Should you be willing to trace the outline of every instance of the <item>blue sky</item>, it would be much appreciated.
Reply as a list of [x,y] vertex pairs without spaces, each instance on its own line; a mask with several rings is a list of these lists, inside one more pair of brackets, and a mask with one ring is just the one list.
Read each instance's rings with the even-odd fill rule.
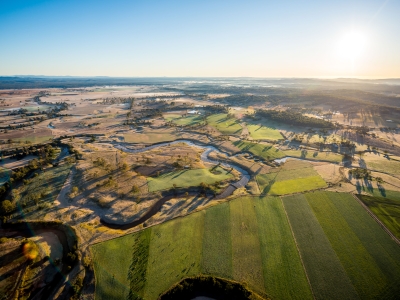
[[[115,0],[111,1],[71,0],[36,1],[0,0],[0,75],[30,74],[35,75],[118,76],[185,76],[319,77],[358,77],[367,78],[400,77],[400,1],[352,1],[238,1],[234,0],[226,1],[153,1],[131,1]],[[363,36],[362,46],[358,45],[343,39],[350,32],[357,32]],[[351,57],[338,53],[339,47],[346,49],[358,46],[360,51]]]

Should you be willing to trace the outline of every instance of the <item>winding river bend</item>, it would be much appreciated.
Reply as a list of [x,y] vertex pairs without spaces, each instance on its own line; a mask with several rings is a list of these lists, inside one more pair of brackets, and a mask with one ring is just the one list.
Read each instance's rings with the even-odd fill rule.
[[[225,167],[234,169],[241,173],[241,177],[239,181],[230,184],[236,188],[244,187],[248,183],[250,179],[250,175],[247,171],[232,163],[222,162],[217,161],[210,158],[209,155],[213,151],[221,154],[230,155],[228,153],[221,151],[217,148],[213,146],[207,145],[203,145],[190,140],[185,140],[178,140],[171,142],[167,142],[155,144],[139,149],[131,149],[119,144],[113,146],[122,151],[130,153],[139,153],[155,149],[162,147],[176,144],[181,143],[185,143],[190,146],[197,148],[204,150],[203,151],[200,157],[203,162],[214,164],[220,164]],[[232,192],[235,190],[233,188]]]
[[[201,160],[208,163],[215,164],[220,163],[219,161],[209,158],[209,154],[213,151],[226,154],[213,146],[199,144],[193,141],[187,140],[175,140],[177,141],[155,144],[139,149],[131,149],[119,144],[112,144],[117,149],[129,153],[139,153],[154,149],[165,146],[177,144],[182,142],[194,147],[202,149]],[[165,202],[175,197],[176,196],[165,196],[158,200],[145,214],[135,221],[123,224],[107,221],[102,218],[100,220],[102,224],[108,227],[117,229],[128,229],[143,223],[157,213]],[[250,181],[250,176],[247,171],[232,163],[221,163],[224,167],[233,168],[242,174],[240,180],[229,185],[217,198],[222,199],[227,197],[233,193],[238,188],[243,187]]]

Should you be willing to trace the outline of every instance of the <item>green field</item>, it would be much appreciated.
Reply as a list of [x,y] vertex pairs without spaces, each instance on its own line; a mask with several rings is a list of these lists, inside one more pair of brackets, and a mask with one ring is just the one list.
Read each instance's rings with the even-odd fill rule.
[[147,143],[151,144],[156,143],[173,141],[177,139],[178,138],[176,135],[168,133],[154,133],[151,132],[143,134],[140,133],[124,134],[124,138],[125,142],[132,143]]
[[249,152],[266,160],[272,160],[277,158],[281,158],[287,155],[284,153],[270,144],[266,145],[267,144],[260,144],[248,142],[240,140],[241,141],[237,141],[233,142],[234,145],[243,151],[245,151]]
[[256,140],[282,140],[283,138],[279,131],[272,127],[268,127],[261,125],[246,124],[251,137]]
[[242,127],[237,123],[237,119],[233,118],[229,118],[228,119],[227,114],[213,114],[215,115],[208,116],[207,119],[208,125],[209,125],[215,128],[223,134],[230,135],[240,135],[242,131]]
[[365,161],[367,162],[368,169],[370,169],[387,173],[391,174],[400,175],[400,161],[391,160],[383,159],[382,159],[374,161],[374,160],[368,161],[370,160]]
[[363,195],[357,195],[358,198],[377,216],[379,220],[383,222],[390,231],[400,240],[400,199],[398,198],[387,196],[386,198],[382,197],[375,197]]
[[256,179],[263,194],[282,195],[306,191],[322,188],[327,186],[326,182],[322,179],[314,169],[309,167],[292,170],[285,170],[281,169],[280,171],[271,173],[257,175]]
[[293,236],[285,213],[281,199],[277,197],[268,197],[264,198],[260,197],[254,201],[258,225],[263,266],[263,273],[265,286],[269,296],[273,299],[312,299],[311,290],[307,280]]
[[[327,192],[315,192],[302,195],[289,196],[282,198],[285,207],[315,296],[320,299],[394,299],[399,291],[398,281],[400,277],[400,249],[350,194]],[[321,269],[325,271],[321,275]]]
[[179,187],[199,186],[201,182],[208,184],[212,184],[218,181],[222,181],[234,177],[229,172],[219,167],[214,170],[220,174],[214,174],[210,172],[210,169],[204,169],[184,170],[171,172],[163,174],[158,177],[147,177],[149,191],[151,192],[168,189],[172,188],[174,184]]
[[184,217],[180,218],[116,239],[97,244],[91,247],[96,275],[96,299],[117,299],[138,296],[148,299],[155,299],[169,287],[183,278],[201,274],[208,274],[246,283],[250,289],[275,299],[396,299],[399,292],[400,264],[400,249],[354,198],[349,194],[329,192],[316,192],[282,197],[242,197]]
[[286,157],[287,156],[301,158],[312,160],[318,160],[339,163],[343,161],[343,157],[342,155],[330,152],[323,152],[307,150],[285,150],[284,152]]
[[[201,274],[208,274],[244,282],[254,291],[269,295],[275,299],[311,299],[311,292],[282,204],[280,198],[245,197],[221,204],[185,217],[176,219],[123,237],[97,244],[91,247],[96,275],[96,299],[126,299],[127,295],[143,297],[145,299],[155,299],[172,285],[185,277]],[[114,256],[108,260],[109,255]]]
[[184,117],[182,117],[182,114],[166,114],[165,113],[164,118],[166,121],[172,121],[174,124],[179,125],[193,125],[203,122],[203,116],[201,115],[188,115]]

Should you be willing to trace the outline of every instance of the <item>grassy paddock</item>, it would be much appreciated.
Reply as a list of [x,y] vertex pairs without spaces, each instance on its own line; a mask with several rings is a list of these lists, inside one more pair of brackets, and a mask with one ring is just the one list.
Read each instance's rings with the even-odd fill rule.
[[[335,198],[332,202],[345,219],[348,224],[357,236],[384,275],[381,279],[385,281],[383,288],[376,293],[378,298],[383,299],[390,298],[386,295],[391,294],[395,295],[400,293],[400,287],[398,283],[400,279],[400,253],[399,248],[374,220],[370,217],[363,207],[351,196],[347,194],[338,194],[339,197]],[[333,193],[330,193],[330,198],[332,198]]]
[[260,144],[248,142],[240,140],[241,141],[237,141],[233,142],[234,145],[240,149],[240,150],[249,152],[264,159],[268,160],[272,160],[277,158],[281,158],[285,156],[285,154],[281,151],[270,144]]
[[130,289],[130,282],[128,276],[129,270],[135,239],[130,234],[122,237],[108,241],[104,243],[97,244],[91,247],[91,252],[93,256],[95,275],[96,273],[96,284],[95,299],[125,299],[128,297]]
[[216,182],[228,179],[234,177],[229,172],[219,167],[214,169],[221,174],[215,174],[211,173],[209,169],[203,169],[185,170],[166,173],[157,177],[152,178],[152,177],[147,178],[148,182],[149,191],[152,192],[172,188],[174,183],[178,187],[199,186],[201,182],[208,184],[212,184]]
[[368,214],[357,201],[347,194],[322,192],[280,197],[242,197],[184,217],[175,219],[129,235],[92,246],[96,276],[96,299],[134,299],[138,297],[154,299],[184,278],[206,274],[230,279],[242,283],[250,289],[275,299],[383,299],[395,299],[398,294],[398,281],[400,269],[400,249]]
[[184,117],[182,117],[182,114],[164,114],[164,119],[167,121],[172,121],[174,124],[179,125],[194,125],[203,122],[203,116],[201,115],[188,115]]
[[263,265],[264,284],[269,296],[273,299],[312,299],[311,289],[308,283],[292,233],[280,198],[276,197],[260,197],[254,199],[254,201],[258,225],[261,248],[261,254]]
[[233,262],[232,260],[234,278],[240,282],[246,281],[252,289],[261,292],[265,292],[262,265],[261,250],[258,229],[257,219],[253,203],[253,198],[246,197],[238,201],[231,201],[230,204],[231,224],[232,242]]
[[233,278],[232,273],[232,258],[230,213],[230,208],[229,203],[223,203],[206,210],[204,226],[203,245],[202,268],[202,272],[206,274],[214,275],[226,278]]
[[242,131],[242,127],[237,123],[237,119],[233,118],[229,118],[228,119],[227,114],[215,114],[207,117],[207,121],[209,125],[215,128],[223,134],[232,135],[240,135]]
[[173,221],[162,224],[161,226],[153,227],[150,242],[150,246],[146,276],[146,284],[143,299],[155,299],[175,283],[186,277],[199,274],[201,269],[202,243],[204,224],[204,211],[192,215],[188,218],[180,218]]
[[357,195],[358,198],[377,216],[379,220],[383,222],[386,226],[396,237],[400,239],[400,200],[393,200],[389,198],[378,197],[374,197],[363,195]]
[[256,140],[282,140],[283,138],[280,132],[274,128],[272,127],[268,127],[261,125],[247,124],[247,127],[251,137]]
[[358,296],[340,261],[330,243],[307,201],[303,194],[298,195],[283,197],[283,202],[304,264],[304,266],[311,284],[314,295],[316,299],[358,299]]
[[260,187],[261,191],[265,194],[278,195],[282,195],[306,191],[327,187],[326,182],[318,174],[313,168],[301,168],[294,170],[282,170],[278,172],[257,175],[256,178]]
[[343,156],[340,154],[329,152],[323,152],[307,150],[284,150],[285,156],[288,156],[300,158],[312,160],[318,160],[331,162],[335,163],[339,163],[343,161]]

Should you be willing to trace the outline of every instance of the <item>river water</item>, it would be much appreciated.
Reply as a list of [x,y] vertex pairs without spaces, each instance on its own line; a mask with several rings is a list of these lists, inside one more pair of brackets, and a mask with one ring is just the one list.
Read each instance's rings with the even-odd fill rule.
[[202,161],[213,164],[217,164],[219,163],[223,166],[229,168],[233,168],[242,174],[240,180],[235,183],[241,186],[245,186],[250,179],[249,173],[245,170],[234,164],[229,163],[225,162],[221,162],[210,158],[209,154],[214,151],[218,153],[223,154],[230,156],[228,153],[221,151],[214,146],[206,145],[199,144],[193,141],[187,140],[177,140],[172,142],[168,142],[151,145],[140,149],[131,149],[126,147],[122,145],[114,145],[114,147],[122,151],[130,153],[139,153],[158,148],[162,147],[176,144],[181,143],[185,143],[190,146],[204,150],[200,157]]

